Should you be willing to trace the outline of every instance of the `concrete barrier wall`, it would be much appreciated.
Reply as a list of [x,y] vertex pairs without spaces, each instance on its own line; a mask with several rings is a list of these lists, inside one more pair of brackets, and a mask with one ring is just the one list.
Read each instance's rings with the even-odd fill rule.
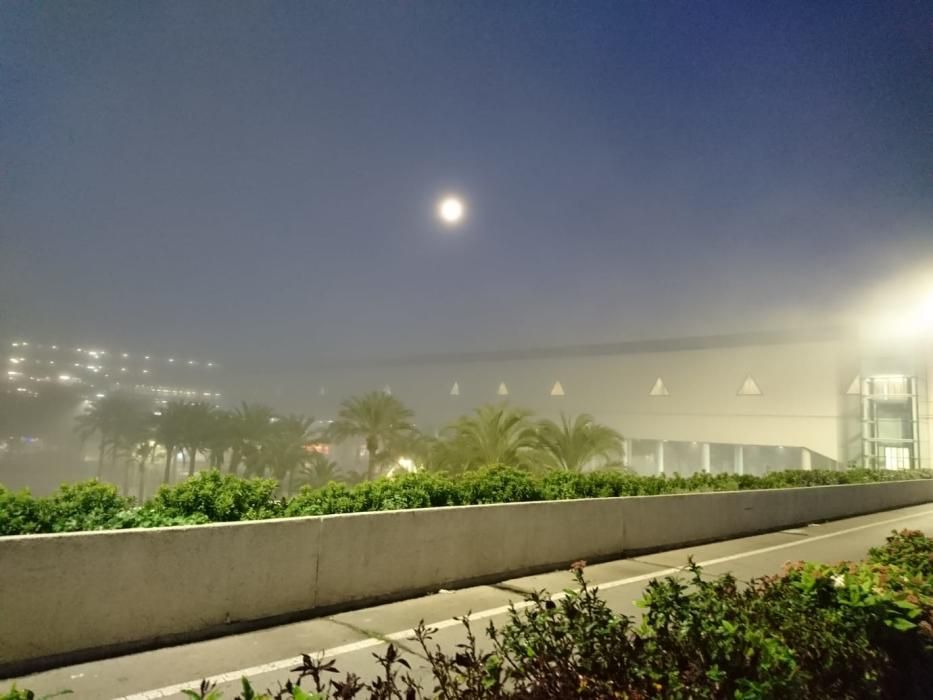
[[933,501],[933,480],[881,484],[494,505],[357,514],[173,528],[0,538],[0,675],[18,675],[30,670],[131,649],[234,631],[237,623],[258,624],[469,583],[552,569],[577,559],[598,560],[633,552],[725,538]]
[[133,648],[133,643],[148,642],[154,644],[224,625],[231,620],[267,618],[313,607],[322,519],[309,518],[187,527],[0,538],[0,674],[19,674],[15,667],[29,668],[28,660],[47,659],[36,667],[54,665],[58,655],[103,648]]

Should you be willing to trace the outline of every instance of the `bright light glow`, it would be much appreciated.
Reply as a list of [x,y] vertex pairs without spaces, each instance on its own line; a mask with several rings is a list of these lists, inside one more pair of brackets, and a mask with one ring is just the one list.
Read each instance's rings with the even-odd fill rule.
[[174,358],[168,358],[168,362],[170,363],[174,363]]
[[106,395],[102,393],[98,393],[94,395],[97,397],[95,398],[104,398],[105,396]]
[[192,366],[196,364],[197,363],[193,360],[189,360],[187,363],[188,365],[192,365]]
[[18,364],[22,362],[22,359],[20,358],[10,358],[10,362],[14,364]]
[[19,347],[20,344],[17,342],[13,342],[12,345],[12,347]]
[[10,370],[6,372],[9,377],[21,376],[22,374],[23,373],[16,371]]
[[127,370],[127,368],[125,367],[121,367],[120,370],[122,372],[126,372]]
[[207,365],[209,367],[213,367],[214,363],[212,362],[208,362]]
[[53,345],[52,344],[51,349],[56,350],[59,348],[55,345]]
[[450,196],[442,199],[438,206],[438,214],[443,221],[448,224],[455,224],[463,219],[465,208],[463,202],[458,198]]
[[928,330],[933,330],[933,289],[931,289],[926,296],[917,307],[916,314],[917,322]]
[[411,458],[405,457],[400,457],[397,462],[399,466],[403,469],[408,472],[414,472],[416,468],[414,462]]
[[122,353],[122,357],[124,358],[128,358],[129,356],[129,354],[127,353]]
[[66,382],[71,380],[71,376],[66,374],[62,374],[58,376],[59,381],[64,381]]
[[147,355],[145,356],[144,357],[145,360],[150,360],[150,356]]
[[144,374],[148,374],[149,372],[149,370],[147,369],[143,369],[142,372]]

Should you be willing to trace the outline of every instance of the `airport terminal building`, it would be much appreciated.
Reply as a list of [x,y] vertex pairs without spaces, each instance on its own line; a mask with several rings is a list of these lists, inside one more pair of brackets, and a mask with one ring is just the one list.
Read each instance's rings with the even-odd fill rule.
[[933,374],[933,349],[928,341],[871,343],[853,329],[835,328],[804,331],[751,333],[531,350],[437,355],[316,372],[316,415],[333,415],[341,399],[373,389],[389,390],[414,410],[421,429],[434,430],[483,403],[505,401],[547,417],[585,412],[620,431],[626,439],[628,465],[640,473],[692,473],[700,471],[758,474],[785,468],[841,468],[854,462],[888,469],[933,468],[933,402],[928,381]]

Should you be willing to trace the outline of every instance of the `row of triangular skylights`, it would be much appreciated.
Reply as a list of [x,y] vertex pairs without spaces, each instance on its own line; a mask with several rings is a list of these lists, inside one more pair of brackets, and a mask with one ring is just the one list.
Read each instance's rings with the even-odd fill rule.
[[[763,393],[756,381],[751,375],[747,375],[736,394],[742,396],[757,396]],[[649,396],[667,396],[671,394],[661,377],[657,378],[649,392]],[[560,381],[555,381],[549,392],[549,396],[565,396],[565,391]],[[508,396],[510,392],[506,383],[502,381],[498,386],[496,393],[499,396]],[[448,392],[450,396],[459,396],[461,392],[459,382],[455,381]],[[385,385],[382,390],[386,394],[392,395],[392,390],[389,385]],[[320,396],[324,396],[328,393],[325,387],[321,387],[319,391]]]

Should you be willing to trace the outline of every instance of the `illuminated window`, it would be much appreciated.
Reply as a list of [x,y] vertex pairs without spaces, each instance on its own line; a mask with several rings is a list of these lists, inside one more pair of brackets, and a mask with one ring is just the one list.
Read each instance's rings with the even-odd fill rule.
[[564,390],[560,382],[561,381],[556,381],[550,391],[550,396],[564,396],[565,394]]
[[909,378],[905,376],[880,376],[872,378],[871,385],[871,392],[873,396],[883,397],[896,396],[905,396],[911,394]]
[[509,395],[509,391],[507,386],[504,381],[500,383],[496,393],[500,396],[505,396]]
[[657,378],[652,388],[649,393],[650,396],[668,396],[670,392],[667,388],[661,377],[657,377]]
[[456,380],[452,386],[449,392],[450,396],[460,396],[460,389],[459,384]]
[[884,463],[885,469],[896,470],[908,469],[910,466],[910,449],[906,447],[896,447],[886,446],[884,449]]

